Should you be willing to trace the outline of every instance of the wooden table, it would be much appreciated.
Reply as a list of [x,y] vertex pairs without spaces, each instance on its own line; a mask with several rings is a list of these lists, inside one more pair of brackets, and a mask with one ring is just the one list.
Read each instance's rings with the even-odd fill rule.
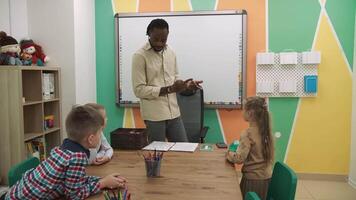
[[[87,175],[103,176],[117,172],[128,179],[128,186],[132,200],[221,200],[238,200],[242,198],[238,182],[238,176],[233,166],[225,161],[225,150],[215,149],[211,152],[201,151],[198,148],[195,153],[177,152],[165,152],[161,166],[161,177],[151,178],[146,177],[145,167],[143,158],[138,155],[137,151],[115,151],[113,159],[107,164],[100,166],[91,166],[87,168]],[[103,199],[102,193],[89,199]]]

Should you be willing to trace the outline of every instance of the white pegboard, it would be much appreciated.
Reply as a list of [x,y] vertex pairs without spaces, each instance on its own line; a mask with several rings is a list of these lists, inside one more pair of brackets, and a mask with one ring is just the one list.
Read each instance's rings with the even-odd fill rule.
[[[308,93],[304,92],[304,76],[309,75],[318,75],[317,70],[319,64],[302,64],[302,53],[297,53],[297,64],[291,65],[280,64],[280,56],[278,52],[274,56],[274,65],[256,65],[256,95],[264,97],[315,97],[318,93]],[[291,81],[291,86],[295,80],[296,86],[296,92],[279,92],[279,82],[287,83],[285,81]],[[273,92],[260,92],[260,88],[258,86],[263,84],[263,82],[272,82],[273,86]]]

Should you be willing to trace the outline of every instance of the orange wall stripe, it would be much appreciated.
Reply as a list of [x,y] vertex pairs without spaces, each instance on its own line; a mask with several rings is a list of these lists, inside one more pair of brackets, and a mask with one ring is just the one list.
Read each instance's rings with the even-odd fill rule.
[[145,126],[144,122],[141,117],[140,110],[139,108],[134,108],[132,109],[133,111],[134,121],[136,129],[137,128],[145,128]]
[[157,12],[170,11],[170,0],[140,0],[139,3],[139,12]]
[[[243,9],[247,11],[247,17],[248,21],[247,26],[247,47],[248,51],[247,58],[247,96],[254,96],[256,88],[255,76],[256,72],[256,52],[262,52],[266,50],[266,23],[265,1],[261,1],[241,0],[238,1],[234,0],[220,0],[217,9],[220,10],[224,10]],[[219,109],[219,113],[225,136],[226,141],[230,143],[234,139],[238,139],[242,130],[247,128],[248,125],[243,119],[241,110],[234,110],[230,111]]]
[[242,110],[231,110],[219,109],[219,113],[222,126],[224,131],[226,141],[229,145],[233,140],[241,138],[240,137],[240,135],[242,131],[248,127],[248,123],[244,120],[242,114]]

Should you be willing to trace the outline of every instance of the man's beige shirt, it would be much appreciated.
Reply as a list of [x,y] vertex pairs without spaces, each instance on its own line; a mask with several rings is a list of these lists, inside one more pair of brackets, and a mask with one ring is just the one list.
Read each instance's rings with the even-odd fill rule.
[[180,111],[177,102],[176,94],[172,93],[164,96],[159,96],[161,87],[169,86],[174,83],[178,76],[176,57],[175,54],[167,45],[162,52],[156,52],[151,46],[149,42],[148,42],[133,55],[132,66],[132,79],[133,89],[136,97],[140,98],[140,107],[143,120],[156,121],[162,121],[176,118],[180,116]]

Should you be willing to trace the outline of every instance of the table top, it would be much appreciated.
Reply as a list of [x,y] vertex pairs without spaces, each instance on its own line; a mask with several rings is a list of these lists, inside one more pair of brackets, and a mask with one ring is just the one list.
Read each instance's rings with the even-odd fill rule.
[[[160,177],[150,178],[146,176],[145,166],[143,157],[136,151],[115,151],[113,158],[110,162],[100,166],[91,166],[87,167],[87,175],[94,175],[102,177],[109,174],[118,172],[128,180],[128,187],[132,200],[172,200],[177,199],[212,200],[221,199],[228,200],[233,199],[235,200],[242,199],[240,188],[238,182],[238,175],[233,166],[225,160],[225,149],[218,149],[214,147],[214,150],[210,152],[206,151],[200,151],[199,146],[194,153],[182,152],[165,152],[162,160],[161,167]],[[103,199],[103,194],[92,196],[90,199]]]

